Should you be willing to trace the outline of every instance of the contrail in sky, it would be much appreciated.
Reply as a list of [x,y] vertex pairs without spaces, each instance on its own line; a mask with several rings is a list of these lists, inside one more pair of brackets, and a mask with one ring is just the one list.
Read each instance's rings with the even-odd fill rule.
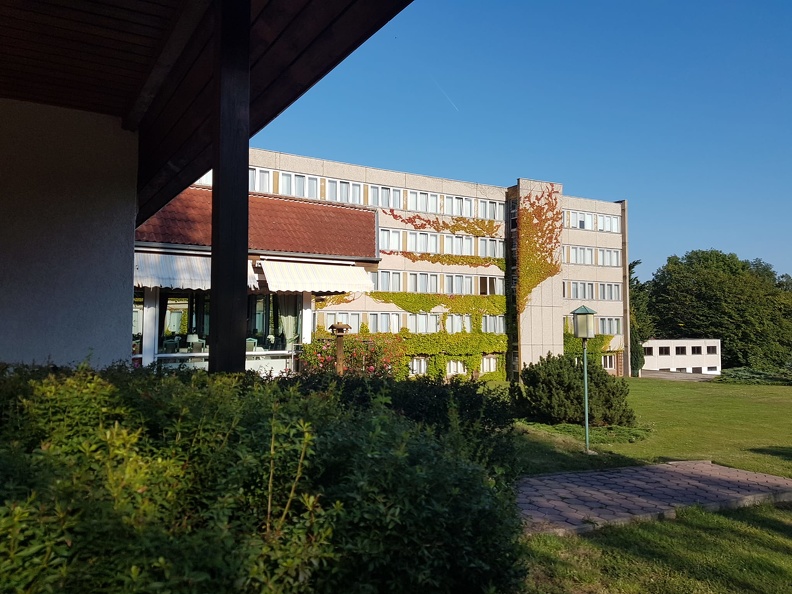
[[435,83],[437,87],[456,111],[460,112],[459,108],[454,103],[449,96],[443,89],[438,82],[433,76],[432,78]]

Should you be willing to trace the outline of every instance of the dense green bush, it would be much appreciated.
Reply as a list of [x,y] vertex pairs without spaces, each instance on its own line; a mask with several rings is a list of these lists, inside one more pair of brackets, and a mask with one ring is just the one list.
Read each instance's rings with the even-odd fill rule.
[[306,394],[331,392],[337,396],[343,405],[369,409],[374,404],[383,405],[413,421],[432,428],[437,437],[447,433],[453,424],[465,441],[467,453],[493,473],[504,473],[505,478],[513,478],[516,470],[513,430],[513,410],[508,392],[486,387],[484,383],[455,378],[451,381],[424,376],[406,380],[397,380],[387,377],[369,377],[352,374],[342,376],[323,374],[305,374],[278,380],[285,386],[293,387]]
[[[549,424],[568,423],[582,424],[584,420],[583,375],[583,362],[565,355],[554,356],[549,354],[537,363],[524,367],[521,373],[522,387],[515,386],[515,404],[517,414],[528,419]],[[612,425],[635,426],[635,416],[626,401],[629,390],[625,380],[610,375],[597,363],[590,360],[588,366],[589,406],[589,423],[593,425]]]
[[391,591],[451,592],[508,591],[518,578],[514,571],[520,529],[510,489],[498,472],[475,462],[489,450],[482,432],[472,439],[474,423],[461,423],[462,409],[450,403],[445,425],[422,426],[385,407],[385,397],[371,399],[365,407],[349,404],[335,385],[310,394],[251,375],[155,374],[146,370],[110,369],[99,375],[87,369],[49,374],[44,369],[0,369],[0,592],[368,592]]
[[[261,386],[240,395],[238,378],[197,375],[188,384],[175,377],[129,376],[120,388],[85,368],[21,385],[16,374],[7,371],[0,380],[0,399],[9,413],[0,429],[4,479],[0,491],[0,592],[149,592],[155,590],[175,592],[304,592],[317,570],[334,557],[330,540],[335,509],[324,511],[301,477],[314,448],[312,428],[303,421],[287,395],[274,386]],[[157,411],[155,422],[149,426],[146,412]]]

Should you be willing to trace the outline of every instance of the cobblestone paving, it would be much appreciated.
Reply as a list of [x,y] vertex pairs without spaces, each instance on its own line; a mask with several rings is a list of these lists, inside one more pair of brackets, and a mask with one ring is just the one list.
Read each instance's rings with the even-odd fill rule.
[[557,473],[523,478],[518,483],[517,502],[529,533],[546,532],[560,534],[585,532],[610,524],[624,524],[632,521],[675,517],[676,509],[698,504],[709,510],[746,506],[768,501],[792,501],[792,479],[720,466],[707,461],[687,461],[662,464],[595,471]]

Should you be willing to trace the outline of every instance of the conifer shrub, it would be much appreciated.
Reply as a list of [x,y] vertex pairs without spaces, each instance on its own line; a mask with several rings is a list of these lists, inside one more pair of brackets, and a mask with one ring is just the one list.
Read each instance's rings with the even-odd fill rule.
[[[515,414],[530,420],[550,424],[569,423],[584,424],[584,390],[582,361],[566,355],[549,355],[538,362],[524,367],[520,374],[522,386],[515,386]],[[588,360],[589,423],[596,426],[612,425],[635,426],[635,414],[626,401],[629,390],[626,380],[609,375],[596,361]]]

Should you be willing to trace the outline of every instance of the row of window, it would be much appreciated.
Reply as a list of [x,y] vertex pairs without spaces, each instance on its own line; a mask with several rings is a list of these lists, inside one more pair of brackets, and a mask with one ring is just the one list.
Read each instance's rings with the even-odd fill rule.
[[[594,300],[595,299],[611,301],[622,301],[622,288],[621,283],[599,283],[584,281],[562,281],[562,297],[569,299]],[[598,290],[597,297],[595,297],[595,289],[598,285]]]
[[[623,330],[621,317],[603,317],[595,316],[595,320],[599,334],[606,335],[621,335]],[[572,316],[565,316],[564,321],[564,326],[570,333],[573,326],[573,321]]]
[[[617,249],[608,249],[577,246],[566,246],[562,251],[562,262],[571,264],[594,265],[614,267],[621,267],[621,250]],[[597,257],[595,262],[595,253]]]
[[598,319],[599,331],[600,334],[615,335],[622,335],[622,318],[618,317],[601,317]]
[[[670,356],[670,346],[658,346],[658,356]],[[675,355],[687,355],[687,346],[675,346]],[[691,346],[691,355],[702,355],[702,346]],[[706,346],[706,353],[709,355],[717,355],[717,346]],[[644,347],[644,354],[647,356],[653,356],[653,347]]]
[[592,230],[617,233],[621,233],[621,217],[616,215],[606,215],[568,210],[564,212],[564,225],[569,228]]
[[[406,251],[417,253],[463,255],[474,256],[474,237],[467,235],[456,235],[425,232],[409,231],[406,238]],[[393,229],[381,228],[379,234],[380,250],[391,251],[403,251],[403,231]],[[504,240],[493,238],[478,238],[478,256],[504,258]]]
[[[672,372],[670,371],[683,372],[688,372],[688,368],[678,368],[674,369],[668,368],[660,368],[659,371]],[[691,370],[692,373],[703,373],[702,367],[692,367]],[[713,372],[718,372],[718,366],[709,366],[706,371]]]
[[[410,371],[411,375],[426,375],[428,366],[428,360],[423,357],[413,357],[410,362]],[[446,364],[446,376],[467,375],[467,369],[464,363],[458,360],[449,360]],[[497,356],[483,356],[481,366],[481,373],[487,373],[497,371]]]
[[[432,273],[391,271],[381,270],[376,272],[371,272],[370,275],[375,291],[392,292],[431,293],[438,293],[468,295],[505,295],[505,283],[503,277],[442,274]],[[406,280],[406,285],[402,283]]]
[[[410,332],[422,334],[439,332],[441,325],[441,314],[424,313],[407,314],[407,327]],[[370,332],[386,332],[397,333],[401,328],[401,313],[368,313],[368,324]],[[350,333],[359,333],[362,315],[358,312],[325,312],[325,328],[337,323],[344,323],[350,325]],[[448,314],[446,317],[445,330],[449,333],[471,332],[471,316],[467,314]],[[482,332],[489,333],[505,333],[505,316],[482,316]]]
[[[497,220],[504,220],[504,203],[499,201],[483,200],[476,200],[467,197],[444,195],[438,193],[409,190],[369,184],[369,205],[404,210],[403,196],[407,198],[407,210],[421,212]],[[318,199],[320,195],[320,178],[316,176],[279,171],[278,193],[282,195]],[[362,205],[363,199],[363,184],[344,180],[326,179],[326,200]],[[267,193],[273,192],[273,171],[256,167],[249,167],[249,190]],[[197,182],[211,184],[211,175],[207,174]]]

